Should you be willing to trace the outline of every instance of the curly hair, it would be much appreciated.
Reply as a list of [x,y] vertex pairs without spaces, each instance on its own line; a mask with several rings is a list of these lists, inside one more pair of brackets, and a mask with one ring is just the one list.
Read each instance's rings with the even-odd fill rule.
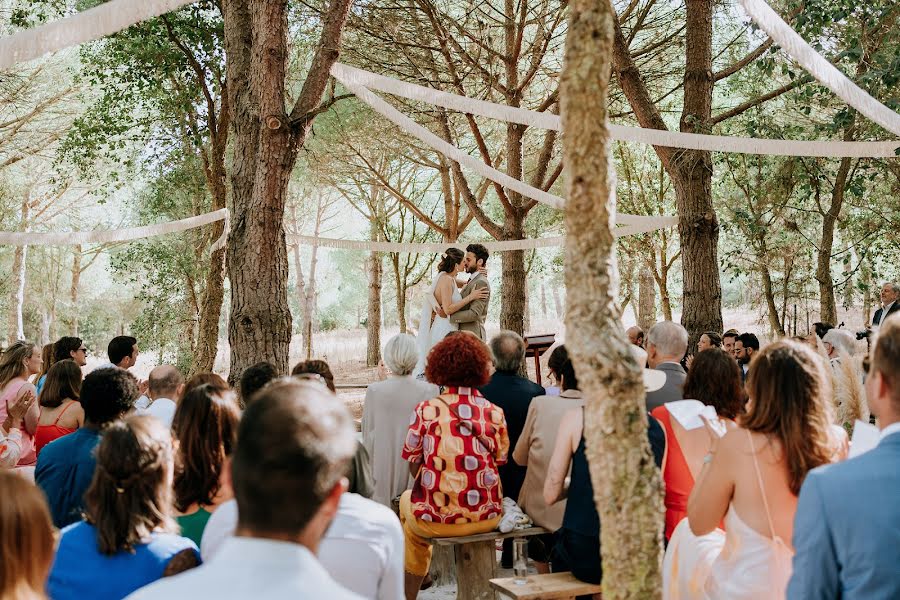
[[428,355],[425,376],[428,381],[439,386],[470,387],[477,387],[487,384],[490,378],[491,355],[486,345],[473,335],[466,333],[455,335],[449,335],[434,346]]
[[85,419],[94,425],[100,426],[116,420],[133,408],[135,403],[139,396],[138,380],[126,370],[114,366],[93,371],[85,377],[81,387],[80,400],[85,413]]
[[734,357],[717,348],[710,348],[700,352],[695,356],[687,375],[683,388],[684,398],[695,399],[714,408],[719,416],[730,419],[734,419],[743,412],[744,396],[739,367]]

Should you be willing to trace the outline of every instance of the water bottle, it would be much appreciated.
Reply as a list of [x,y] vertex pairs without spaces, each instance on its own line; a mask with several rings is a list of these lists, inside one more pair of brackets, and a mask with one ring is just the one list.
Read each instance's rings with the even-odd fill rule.
[[527,581],[527,552],[526,548],[527,538],[516,538],[514,541],[514,561],[513,565],[514,573],[514,583],[518,585],[524,585]]

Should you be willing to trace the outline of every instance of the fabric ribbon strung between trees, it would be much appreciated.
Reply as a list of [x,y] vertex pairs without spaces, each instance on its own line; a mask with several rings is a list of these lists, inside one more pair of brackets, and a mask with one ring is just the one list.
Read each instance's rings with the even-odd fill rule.
[[[894,157],[900,146],[900,141],[863,142],[786,140],[697,134],[614,125],[609,125],[611,137],[616,140],[659,146],[709,151],[778,156],[881,158]],[[412,100],[419,101],[456,111],[539,128],[561,131],[560,116],[551,113],[534,111],[488,102],[401,81],[339,63],[333,66],[332,74],[346,86],[350,84]]]

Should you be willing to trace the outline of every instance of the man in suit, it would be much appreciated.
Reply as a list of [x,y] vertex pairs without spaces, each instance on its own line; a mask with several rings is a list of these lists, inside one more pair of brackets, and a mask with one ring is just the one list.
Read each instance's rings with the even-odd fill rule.
[[794,560],[792,576],[787,589],[787,599],[820,600],[840,598],[844,600],[900,598],[900,501],[900,404],[900,316],[891,316],[882,323],[871,354],[871,364],[866,382],[866,395],[873,414],[877,415],[881,429],[880,439],[876,447],[853,459],[816,468],[808,474],[800,490],[793,531]]
[[893,283],[885,283],[881,289],[881,299],[882,307],[875,312],[872,322],[872,327],[880,326],[884,318],[900,310],[900,285]]
[[[544,395],[545,388],[518,374],[525,360],[525,343],[521,336],[511,331],[502,331],[490,340],[490,346],[494,361],[495,370],[489,382],[479,390],[486,399],[503,410],[506,420],[510,448],[514,448],[524,428],[530,404],[534,397]],[[498,467],[504,497],[509,497],[517,501],[525,476],[526,468],[512,461]],[[512,567],[512,539],[504,541],[503,554],[500,562],[507,567]]]
[[662,321],[654,325],[649,331],[646,338],[646,349],[648,356],[648,367],[665,373],[666,381],[662,388],[652,392],[648,392],[646,396],[648,412],[668,402],[683,400],[683,385],[687,374],[680,363],[687,350],[688,340],[688,333],[681,325],[670,321]]
[[750,369],[750,365],[754,354],[760,350],[760,344],[756,334],[745,332],[736,339],[734,349],[734,355],[741,369],[742,381],[746,381]]
[[488,296],[482,299],[474,300],[464,309],[450,315],[450,321],[459,325],[460,330],[472,332],[485,342],[487,341],[484,324],[490,299],[490,287],[486,275],[480,271],[484,268],[489,255],[487,250],[482,244],[470,244],[466,249],[464,264],[466,272],[470,274],[470,279],[461,292],[463,298],[476,289],[483,288],[488,289]]

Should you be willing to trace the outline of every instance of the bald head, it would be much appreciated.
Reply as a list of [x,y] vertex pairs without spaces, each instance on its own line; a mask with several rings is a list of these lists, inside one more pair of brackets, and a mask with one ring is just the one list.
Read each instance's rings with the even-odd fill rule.
[[632,326],[626,330],[626,334],[631,344],[637,346],[642,347],[644,342],[644,331],[640,327],[636,326]]
[[149,395],[154,401],[158,398],[164,398],[175,399],[178,393],[179,386],[184,382],[181,374],[176,367],[169,365],[161,365],[156,367],[150,372],[149,379]]
[[508,373],[516,373],[519,369],[525,357],[525,343],[521,336],[514,332],[504,330],[491,339],[490,346],[494,359],[496,371]]

